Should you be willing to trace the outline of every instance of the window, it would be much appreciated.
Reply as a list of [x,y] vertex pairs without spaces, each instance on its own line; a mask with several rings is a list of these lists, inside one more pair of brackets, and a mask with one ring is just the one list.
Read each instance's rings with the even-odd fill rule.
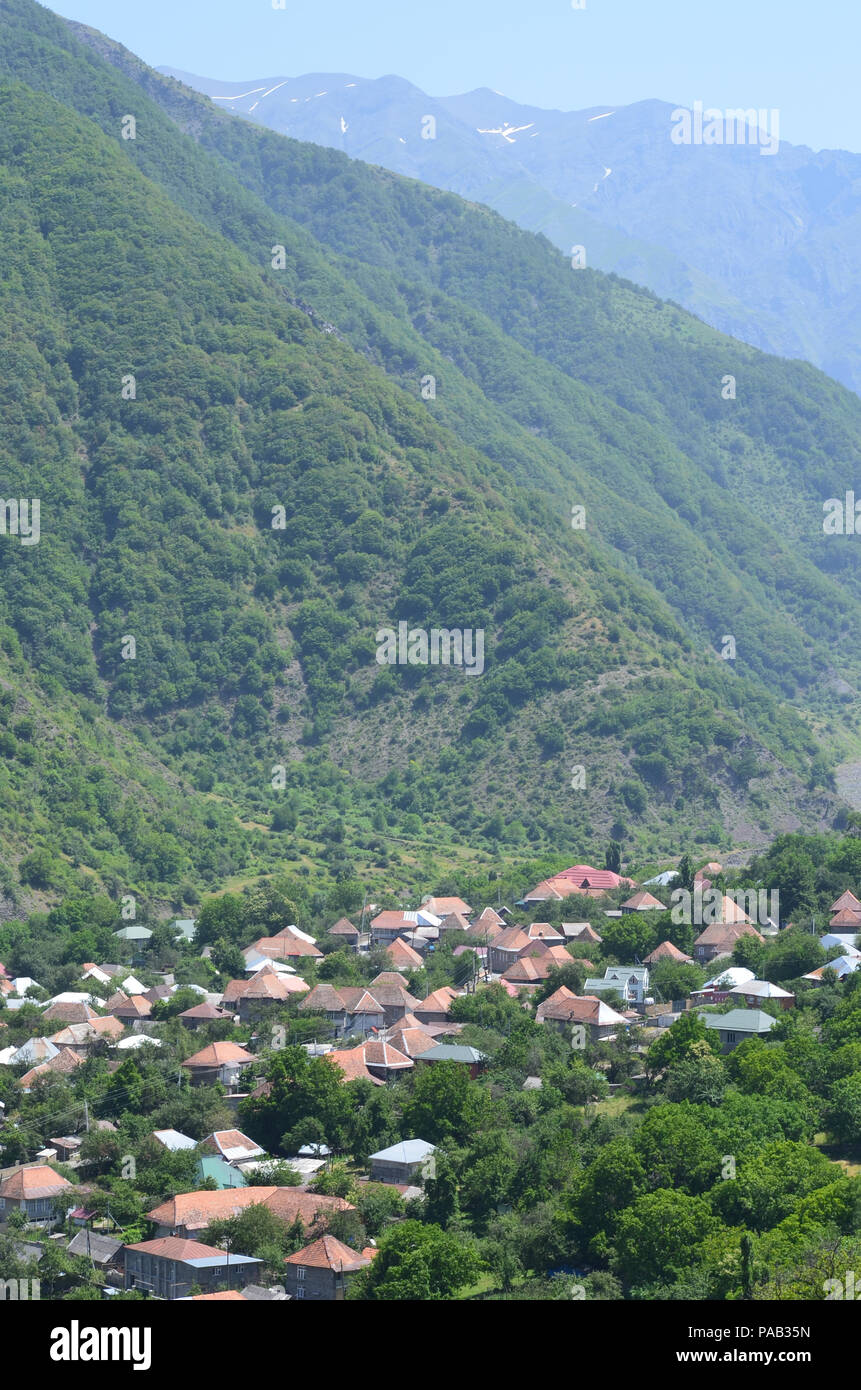
[[303,1281],[305,1278],[306,1271],[305,1267],[298,1266],[296,1272],[296,1276],[298,1281]]
[[297,1287],[295,1295],[297,1299],[304,1299],[306,1291],[304,1287]]

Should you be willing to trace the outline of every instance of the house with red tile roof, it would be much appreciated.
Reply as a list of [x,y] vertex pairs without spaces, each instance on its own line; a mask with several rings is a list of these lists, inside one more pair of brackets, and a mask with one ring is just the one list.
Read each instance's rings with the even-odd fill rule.
[[254,1056],[236,1043],[229,1041],[221,1041],[210,1044],[184,1061],[181,1066],[189,1070],[192,1086],[213,1084],[218,1081],[230,1090],[236,1090],[240,1083],[243,1071],[255,1061]]
[[46,1084],[54,1074],[67,1075],[83,1064],[84,1060],[68,1047],[62,1047],[58,1053],[35,1067],[19,1078],[18,1083],[22,1090],[27,1091],[31,1090],[35,1084]]
[[457,914],[463,918],[470,919],[473,914],[472,908],[462,898],[455,896],[430,896],[423,901],[422,907],[425,911],[429,912],[442,919],[451,914]]
[[562,985],[555,993],[541,1003],[536,1010],[536,1021],[554,1026],[563,1033],[568,1033],[575,1024],[580,1024],[586,1029],[589,1040],[593,1043],[612,1040],[617,1034],[627,1028],[627,1020],[596,996],[578,996]]
[[597,898],[621,886],[637,887],[634,881],[609,870],[599,870],[587,865],[576,865],[544,880],[523,897],[520,905],[526,906],[536,902],[559,901],[576,894]]
[[304,1013],[324,1013],[334,1028],[336,1037],[343,1037],[355,1034],[368,1034],[382,1029],[385,1021],[385,1007],[373,992],[363,987],[336,987],[326,982],[322,982],[313,988],[299,1004],[298,1009]]
[[385,1085],[385,1081],[381,1076],[375,1075],[369,1070],[365,1060],[365,1048],[363,1044],[349,1049],[337,1049],[325,1054],[325,1059],[333,1064],[341,1073],[345,1083],[356,1080],[366,1080],[376,1085]]
[[666,911],[665,905],[653,895],[645,890],[641,890],[621,904],[620,909],[623,914],[635,912],[659,910]]
[[437,1039],[430,1033],[420,1026],[400,1027],[391,1033],[388,1040],[395,1049],[405,1056],[413,1059],[437,1045]]
[[337,938],[340,944],[354,947],[358,945],[361,933],[349,919],[342,917],[329,929],[327,935]]
[[232,1012],[221,1009],[206,1001],[200,1004],[192,1007],[180,1013],[178,1017],[186,1027],[194,1030],[214,1022],[232,1019]]
[[423,1001],[415,1002],[412,1011],[421,1024],[437,1024],[447,1022],[450,1016],[452,1002],[459,996],[455,990],[448,986],[442,986],[427,996]]
[[326,1212],[352,1210],[352,1205],[343,1199],[326,1195],[309,1193],[294,1187],[250,1186],[211,1191],[201,1191],[175,1195],[146,1213],[147,1219],[155,1223],[159,1237],[173,1235],[195,1238],[214,1221],[236,1216],[251,1205],[264,1204],[288,1227],[300,1218],[309,1233],[324,1219]]
[[18,1169],[0,1181],[0,1223],[4,1223],[12,1211],[23,1211],[29,1223],[51,1223],[58,1218],[55,1199],[72,1190],[72,1183],[47,1165],[35,1165]]
[[532,946],[533,942],[522,927],[511,925],[492,939],[488,947],[488,964],[492,972],[501,974]]
[[423,963],[421,955],[399,936],[386,947],[386,954],[397,971],[406,971],[421,968]]
[[331,1235],[325,1235],[285,1259],[285,1288],[291,1298],[301,1301],[339,1301],[344,1298],[349,1277],[370,1265],[371,1257],[346,1245]]
[[731,955],[736,942],[740,937],[750,935],[762,943],[764,939],[754,927],[744,912],[727,897],[723,897],[725,920],[709,924],[694,941],[694,952],[697,963],[705,963],[726,955]]
[[680,963],[693,964],[693,958],[685,954],[670,941],[666,939],[643,958],[643,964],[651,966],[663,959],[669,959]]
[[231,1165],[265,1156],[265,1150],[240,1131],[232,1130],[214,1131],[200,1142],[199,1149],[201,1153],[218,1155]]

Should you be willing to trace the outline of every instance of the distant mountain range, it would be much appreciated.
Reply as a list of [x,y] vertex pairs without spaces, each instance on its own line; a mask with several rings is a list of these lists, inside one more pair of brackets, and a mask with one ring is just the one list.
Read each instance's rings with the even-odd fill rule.
[[564,113],[525,106],[487,88],[447,98],[432,97],[399,76],[370,79],[331,73],[225,82],[164,67],[163,72],[212,97],[219,106],[283,134],[324,145],[489,205],[524,228],[542,233],[564,251],[584,245],[588,265],[624,276],[685,307],[716,327],[776,355],[805,358],[856,391],[861,391],[861,156],[839,150],[818,152],[781,141],[772,155],[751,144],[679,145],[671,140],[673,105],[657,100]]

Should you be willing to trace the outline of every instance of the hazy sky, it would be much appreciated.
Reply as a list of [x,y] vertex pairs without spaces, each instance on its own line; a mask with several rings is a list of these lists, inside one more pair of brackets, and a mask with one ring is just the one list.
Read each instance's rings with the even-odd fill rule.
[[396,72],[436,97],[488,86],[523,102],[563,109],[622,104],[653,97],[688,106],[700,99],[708,106],[780,109],[780,137],[791,143],[861,151],[861,105],[858,100],[858,67],[861,48],[861,0],[586,0],[586,9],[573,9],[572,0],[285,0],[285,9],[274,9],[271,0],[58,0],[48,8],[107,32],[148,62],[228,80],[334,71],[372,78]]

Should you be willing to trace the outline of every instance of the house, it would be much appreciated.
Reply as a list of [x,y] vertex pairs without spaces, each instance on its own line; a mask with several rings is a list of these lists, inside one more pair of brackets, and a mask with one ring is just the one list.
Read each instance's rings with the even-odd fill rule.
[[602,937],[589,922],[578,922],[574,923],[560,923],[560,929],[567,944],[600,945],[602,941]]
[[234,1164],[244,1160],[255,1159],[265,1156],[265,1150],[238,1130],[214,1131],[201,1141],[199,1146],[201,1153],[218,1155],[228,1163]]
[[0,1222],[5,1222],[11,1211],[23,1211],[29,1223],[52,1224],[58,1217],[54,1205],[55,1199],[72,1190],[72,1184],[65,1178],[46,1165],[37,1165],[16,1170],[0,1182]]
[[237,1044],[227,1040],[210,1044],[183,1062],[182,1066],[189,1070],[192,1086],[209,1085],[219,1082],[230,1091],[236,1091],[240,1084],[243,1071],[255,1061],[254,1056]]
[[823,976],[826,971],[833,971],[840,981],[853,973],[861,967],[861,953],[851,955],[844,955],[831,960],[824,965],[800,977],[818,985],[823,983]]
[[196,1181],[202,1184],[210,1179],[218,1190],[231,1189],[245,1186],[247,1180],[243,1172],[237,1167],[230,1164],[219,1155],[210,1153],[198,1156],[195,1168]]
[[384,1027],[389,1028],[398,1023],[408,1013],[414,1010],[419,1001],[407,991],[402,976],[396,971],[383,971],[371,981],[369,988],[374,998],[383,1008]]
[[455,896],[429,896],[422,902],[422,910],[443,919],[450,915],[455,914],[465,919],[470,919],[473,914],[472,908],[462,898]]
[[309,986],[297,977],[281,975],[266,965],[247,981],[231,981],[223,997],[228,1003],[235,1003],[241,1022],[248,1022],[255,1012],[262,1007],[282,1006],[295,994],[309,992]]
[[847,890],[831,905],[830,911],[833,913],[845,910],[861,913],[861,902],[851,891]]
[[212,1247],[192,1239],[170,1236],[124,1246],[124,1286],[126,1290],[139,1289],[159,1298],[171,1301],[189,1296],[195,1286],[212,1291],[219,1285],[226,1283],[240,1288],[258,1275],[262,1268],[262,1260]]
[[439,931],[441,938],[446,932],[455,931],[467,933],[469,929],[469,922],[463,914],[456,912],[451,912],[441,919]]
[[353,1205],[341,1198],[307,1192],[291,1187],[250,1186],[220,1191],[200,1191],[176,1195],[146,1213],[148,1219],[156,1224],[158,1235],[176,1235],[193,1238],[215,1220],[236,1216],[253,1204],[264,1204],[288,1227],[300,1218],[307,1232],[313,1231],[327,1212],[353,1210]]
[[859,933],[850,932],[846,933],[842,932],[828,932],[820,938],[820,944],[827,950],[834,947],[839,948],[841,952],[850,955],[861,954],[861,950],[854,943]]
[[[50,1040],[58,1049],[67,1048],[84,1058],[100,1036],[89,1023],[76,1023],[63,1028],[51,1036]],[[122,1033],[122,1025],[118,1023],[118,1027]]]
[[329,930],[327,935],[336,939],[340,945],[356,948],[359,944],[360,938],[360,932],[347,918],[341,917]]
[[367,1040],[362,1047],[365,1065],[372,1077],[386,1081],[394,1078],[398,1075],[413,1068],[414,1062],[410,1057],[400,1052],[392,1043],[379,1040]]
[[64,1163],[68,1163],[72,1160],[76,1159],[82,1143],[81,1138],[76,1136],[64,1136],[49,1139],[50,1145],[55,1149],[58,1161]]
[[444,986],[429,994],[422,1002],[415,1002],[412,1011],[419,1022],[424,1024],[443,1023],[447,1021],[449,1017],[453,1000],[459,996],[450,986]]
[[345,1037],[356,1033],[367,1034],[383,1029],[385,1020],[385,1008],[376,995],[361,987],[347,987],[337,988],[325,982],[314,987],[299,1004],[298,1009],[303,1012],[323,1012],[334,1027],[336,1037]]
[[502,930],[506,926],[505,918],[491,907],[486,907],[472,923],[469,929],[469,934],[481,940],[488,939]]
[[643,965],[638,966],[611,966],[606,968],[604,977],[587,979],[583,986],[586,993],[599,994],[604,991],[615,991],[626,1004],[643,1004],[648,994],[649,976],[648,966]]
[[501,976],[501,983],[519,987],[537,987],[547,978],[553,966],[550,962],[539,958],[525,957],[514,962]]
[[325,1235],[285,1259],[285,1287],[289,1296],[297,1300],[332,1301],[343,1301],[349,1276],[369,1266],[372,1257],[348,1247],[331,1235]]
[[624,914],[635,912],[658,910],[662,911],[666,910],[664,904],[653,895],[645,890],[641,890],[621,904],[620,911]]
[[372,945],[383,945],[391,943],[398,936],[407,936],[419,927],[431,927],[439,929],[442,919],[428,908],[415,911],[385,910],[377,914],[370,923],[370,936]]
[[56,1055],[48,1060],[37,1065],[20,1078],[18,1084],[25,1091],[31,1090],[34,1084],[49,1080],[52,1074],[67,1075],[83,1064],[83,1059],[77,1055],[69,1048],[63,1047]]
[[436,1039],[421,1026],[400,1027],[390,1034],[389,1041],[397,1051],[413,1060],[436,1045]]
[[85,1228],[78,1231],[66,1248],[69,1254],[86,1257],[95,1266],[104,1271],[122,1272],[124,1266],[123,1243],[110,1236]]
[[60,1049],[47,1038],[39,1037],[33,1037],[13,1051],[8,1064],[15,1066],[28,1064],[36,1065],[59,1055]]
[[112,978],[111,974],[106,970],[93,962],[88,962],[83,965],[81,979],[82,981],[93,980],[103,985],[108,985]]
[[148,1019],[152,1016],[152,1003],[141,995],[134,995],[108,1010],[111,1015],[115,1018],[127,1024]]
[[367,1080],[376,1085],[384,1085],[385,1081],[381,1076],[373,1074],[368,1068],[365,1058],[365,1045],[360,1045],[354,1048],[330,1051],[325,1055],[335,1066],[341,1072],[344,1082],[356,1080]]
[[776,1019],[761,1010],[737,1008],[721,1015],[708,1014],[704,1016],[706,1028],[718,1031],[722,1048],[725,1053],[731,1051],[741,1042],[751,1037],[765,1037],[775,1025]]
[[564,945],[565,937],[561,930],[549,923],[536,921],[522,928],[531,941],[544,941],[549,945]]
[[173,1129],[165,1129],[152,1131],[152,1137],[163,1147],[171,1152],[176,1152],[181,1150],[196,1149],[197,1141]]
[[729,992],[729,998],[737,1002],[743,1007],[754,1010],[765,999],[776,1001],[782,1010],[792,1009],[795,1003],[795,995],[768,981],[754,979],[736,987]]
[[42,1018],[46,1021],[65,1025],[70,1024],[85,1023],[97,1017],[96,1012],[83,999],[78,1001],[66,1000],[57,1000],[53,1002],[43,1011]]
[[260,938],[244,949],[242,953],[247,960],[252,956],[259,956],[289,963],[296,960],[307,959],[322,959],[323,954],[315,944],[303,935],[278,933],[275,937]]
[[628,1026],[627,1020],[596,996],[577,996],[565,986],[561,987],[539,1005],[536,1011],[536,1022],[552,1025],[560,1032],[569,1033],[573,1026],[579,1024],[586,1029],[591,1043],[614,1040],[618,1032],[626,1030]]
[[540,883],[524,897],[518,905],[523,906],[550,901],[559,901],[576,894],[597,898],[621,886],[635,888],[634,881],[609,870],[599,870],[587,865],[577,865],[563,871]]
[[184,1025],[190,1029],[195,1030],[210,1023],[220,1021],[229,1020],[233,1017],[230,1012],[218,1008],[206,1001],[181,1012],[178,1016]]
[[647,966],[654,966],[658,961],[666,959],[685,964],[693,964],[693,958],[685,954],[669,940],[665,940],[643,958],[643,964]]
[[492,972],[501,974],[521,956],[534,943],[521,926],[513,925],[506,928],[492,939],[488,945],[488,964]]
[[449,1044],[438,1044],[419,1055],[417,1060],[421,1063],[435,1064],[443,1062],[453,1062],[468,1067],[470,1076],[475,1079],[486,1064],[488,1056],[472,1046]]
[[396,970],[405,971],[421,968],[422,964],[422,956],[402,938],[398,937],[386,947],[386,954]]
[[421,1139],[413,1139],[400,1142],[370,1155],[370,1179],[380,1183],[412,1185],[415,1181],[434,1176],[435,1168],[435,1146]]
[[752,936],[762,943],[764,939],[750,922],[746,915],[728,897],[724,897],[722,910],[723,920],[708,925],[695,940],[694,945],[695,960],[699,963],[706,963],[722,956],[731,955],[737,940],[744,936]]

